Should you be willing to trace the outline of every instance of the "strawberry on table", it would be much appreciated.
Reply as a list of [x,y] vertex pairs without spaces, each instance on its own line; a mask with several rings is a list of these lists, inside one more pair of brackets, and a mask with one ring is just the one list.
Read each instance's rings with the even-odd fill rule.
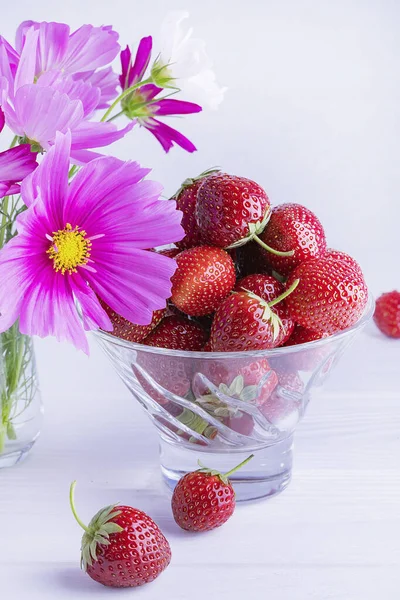
[[254,235],[262,232],[269,217],[270,211],[270,202],[266,193],[256,182],[243,177],[234,176],[224,173],[217,173],[204,180],[198,188],[196,207],[196,221],[202,237],[205,243],[223,248],[239,246],[251,240]]
[[[277,205],[273,208],[269,222],[257,241],[265,246],[263,252],[265,259],[272,269],[285,277],[297,266],[308,259],[322,256],[326,250],[326,240],[324,230],[316,215],[304,206],[292,203]],[[279,253],[292,252],[290,256],[280,256]]]
[[100,299],[100,303],[112,322],[113,326],[113,331],[109,332],[112,335],[130,342],[141,342],[158,324],[162,319],[167,309],[162,309],[154,311],[152,320],[149,325],[140,325],[134,324],[119,315],[109,307]]
[[74,490],[76,482],[73,482],[70,489],[70,503],[73,514],[77,522],[84,530],[81,547],[81,566],[92,579],[106,586],[117,587],[136,587],[150,582],[157,578],[169,564],[171,559],[171,550],[168,542],[154,521],[142,511],[128,506],[114,505],[106,507],[98,512],[87,526],[80,520],[76,512],[74,502]]
[[196,209],[197,194],[199,187],[204,180],[211,175],[218,172],[218,169],[210,169],[199,175],[198,177],[186,179],[178,191],[174,195],[172,199],[176,200],[177,209],[182,211],[183,215],[181,224],[185,232],[185,237],[177,243],[178,248],[182,250],[197,246],[202,243],[202,235],[200,230],[197,225],[195,209]]
[[368,291],[363,277],[350,266],[343,262],[329,258],[311,259],[303,263],[292,272],[287,282],[289,287],[298,279],[298,287],[286,298],[286,304],[291,317],[300,325],[317,333],[331,335],[356,323],[363,313],[368,297]]
[[178,309],[191,316],[203,316],[212,313],[226,297],[235,285],[236,277],[234,264],[229,254],[220,248],[208,246],[200,246],[181,252],[176,258],[178,268],[172,278],[172,287],[171,300]]
[[185,350],[198,351],[202,349],[207,340],[208,336],[204,328],[199,324],[194,321],[182,316],[175,315],[171,315],[164,318],[159,324],[141,343],[144,345],[177,350]]
[[174,490],[171,503],[173,515],[176,522],[182,529],[195,532],[209,531],[224,524],[232,515],[235,509],[235,492],[229,480],[231,475],[250,461],[253,454],[244,461],[228,472],[223,474],[217,471],[204,467],[199,463],[201,469],[187,474],[180,479]]
[[400,338],[400,292],[396,291],[392,291],[381,295],[376,302],[376,307],[374,317],[374,321],[382,333],[389,337],[396,338]]
[[273,307],[291,294],[298,284],[298,281],[294,280],[289,288],[280,296],[269,303],[254,293],[246,291],[240,292],[235,292],[220,305],[216,312],[212,326],[210,337],[212,351],[236,351],[269,349],[279,346],[287,337],[287,333],[278,314]]

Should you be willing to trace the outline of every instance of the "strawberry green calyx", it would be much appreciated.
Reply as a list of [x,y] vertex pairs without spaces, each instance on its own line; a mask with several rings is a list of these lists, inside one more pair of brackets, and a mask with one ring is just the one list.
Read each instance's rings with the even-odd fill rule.
[[173,195],[171,199],[177,198],[184,189],[205,178],[215,173],[219,173],[221,168],[215,167],[211,167],[203,172],[197,176],[192,178],[188,178],[184,180],[177,192]]
[[257,300],[259,304],[263,307],[264,311],[262,317],[263,321],[269,322],[272,326],[273,330],[273,336],[274,342],[279,335],[281,327],[283,329],[283,324],[281,319],[271,308],[286,298],[296,289],[298,285],[300,280],[296,279],[290,287],[286,290],[279,296],[273,300],[269,302],[267,302],[262,298],[249,290],[242,288],[244,292],[246,292],[250,298]]
[[77,481],[73,481],[70,487],[70,492],[69,496],[71,509],[75,519],[85,532],[82,538],[81,547],[81,568],[86,571],[88,565],[92,567],[93,561],[97,561],[97,544],[106,545],[110,544],[109,536],[113,533],[123,532],[123,528],[113,522],[114,518],[121,514],[121,511],[115,510],[117,505],[113,505],[103,508],[93,517],[88,526],[83,523],[77,514],[74,501],[74,492]]
[[240,247],[244,245],[253,240],[259,241],[258,235],[259,235],[263,232],[270,219],[271,215],[271,209],[269,206],[262,220],[261,221],[253,222],[248,224],[249,232],[247,236],[235,242],[227,247],[226,250],[235,248]]
[[254,454],[252,454],[239,464],[229,471],[225,473],[222,473],[217,470],[209,469],[203,465],[199,459],[198,463],[201,468],[196,471],[213,476],[217,476],[225,485],[229,485],[229,477],[248,463],[254,456]]

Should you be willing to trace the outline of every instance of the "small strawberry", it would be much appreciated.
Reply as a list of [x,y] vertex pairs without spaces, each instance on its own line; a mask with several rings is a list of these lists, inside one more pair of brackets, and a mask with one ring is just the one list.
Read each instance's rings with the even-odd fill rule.
[[376,307],[374,316],[374,320],[381,332],[390,337],[395,338],[400,338],[400,292],[396,291],[382,294],[376,301]]
[[201,350],[207,340],[207,334],[201,325],[184,317],[173,315],[164,318],[156,328],[141,342],[143,345],[178,350],[187,350],[196,351]]
[[117,587],[136,587],[150,582],[157,578],[166,568],[169,564],[171,559],[171,550],[168,542],[156,524],[150,517],[140,510],[127,506],[114,505],[106,507],[98,512],[87,526],[80,520],[76,512],[74,502],[74,489],[77,482],[73,482],[70,491],[70,504],[75,519],[85,532],[82,538],[81,551],[81,566],[92,579],[106,586]]
[[311,259],[303,263],[292,272],[287,282],[287,286],[291,286],[295,280],[299,280],[298,287],[286,298],[286,305],[291,316],[296,322],[306,328],[321,334],[333,334],[356,323],[362,314],[368,299],[368,291],[362,276],[346,263],[329,258]]
[[363,273],[360,266],[356,260],[345,252],[340,251],[328,248],[325,254],[324,253],[324,258],[330,258],[335,260],[339,260],[343,262],[354,269],[361,277],[363,277]]
[[[273,208],[269,222],[257,240],[263,246],[265,259],[272,269],[285,277],[297,266],[308,259],[322,256],[326,250],[326,240],[323,228],[317,217],[307,208],[298,204],[283,204]],[[276,254],[277,250],[280,253],[289,252],[290,256],[281,256]]]
[[174,195],[172,199],[176,200],[177,209],[182,211],[183,215],[181,224],[186,234],[184,238],[176,244],[180,250],[182,250],[201,245],[202,241],[202,235],[197,225],[195,212],[198,188],[205,179],[214,173],[218,173],[218,169],[211,169],[194,178],[190,178],[185,180],[180,188]]
[[234,263],[228,253],[221,249],[208,246],[200,246],[181,252],[176,258],[178,268],[172,278],[172,285],[171,300],[178,309],[191,316],[203,316],[212,313],[226,297],[232,289],[236,279]]
[[245,178],[229,175],[225,173],[219,173],[209,177],[201,183],[197,192],[196,213],[197,224],[205,243],[223,248],[239,246],[251,240],[253,236],[262,232],[268,220],[270,212],[270,202],[266,193],[256,182]]
[[119,315],[109,307],[101,300],[99,302],[109,317],[113,325],[113,331],[109,332],[114,336],[131,342],[141,342],[160,322],[166,312],[166,309],[162,309],[154,311],[152,320],[149,325],[140,325],[134,324]]
[[174,490],[171,503],[173,515],[176,522],[182,529],[196,532],[209,531],[224,524],[232,515],[235,509],[235,492],[229,480],[230,476],[253,458],[251,454],[247,459],[225,474],[204,467],[199,463],[201,469],[187,474],[180,479]]
[[210,334],[211,346],[213,351],[236,351],[269,349],[279,346],[287,337],[287,332],[279,316],[273,307],[290,295],[299,282],[293,281],[291,286],[280,296],[269,303],[250,291],[236,292],[227,298],[218,308],[215,315]]

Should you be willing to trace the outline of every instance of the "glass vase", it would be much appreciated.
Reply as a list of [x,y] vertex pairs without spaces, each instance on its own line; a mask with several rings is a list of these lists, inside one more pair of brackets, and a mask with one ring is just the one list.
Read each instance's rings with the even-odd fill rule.
[[19,332],[17,322],[12,327],[0,335],[0,468],[12,466],[25,457],[39,436],[43,411],[39,390],[36,370],[35,357],[32,338]]

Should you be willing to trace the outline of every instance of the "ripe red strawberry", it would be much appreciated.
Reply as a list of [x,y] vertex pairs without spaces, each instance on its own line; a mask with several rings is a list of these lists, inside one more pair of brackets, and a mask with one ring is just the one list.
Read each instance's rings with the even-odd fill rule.
[[208,246],[200,246],[181,252],[176,259],[178,268],[172,278],[172,287],[171,300],[178,309],[191,316],[203,316],[212,313],[226,297],[232,289],[236,279],[234,263],[228,253],[221,249]]
[[174,518],[177,524],[183,529],[196,532],[208,531],[224,524],[233,514],[235,507],[235,492],[228,478],[236,471],[247,463],[253,456],[253,454],[239,465],[225,474],[201,466],[199,470],[187,474],[180,479],[173,493],[171,504]]
[[154,311],[152,320],[149,325],[140,325],[134,324],[119,315],[109,307],[100,299],[100,303],[112,322],[113,326],[113,331],[110,332],[113,336],[118,337],[131,342],[140,342],[156,327],[163,317],[166,312],[166,309],[162,309]]
[[[326,250],[326,240],[323,228],[317,217],[307,208],[298,204],[283,204],[273,208],[269,222],[259,237],[262,243],[266,245],[264,252],[265,259],[274,271],[286,276],[297,266],[308,259],[322,256]],[[275,251],[284,252],[293,252],[293,256],[279,256],[274,254]]]
[[331,258],[335,260],[339,260],[342,261],[352,268],[363,278],[363,273],[360,266],[356,260],[345,252],[340,251],[328,248],[325,254],[324,253],[324,258]]
[[137,361],[131,365],[139,382],[147,394],[160,405],[165,405],[170,402],[169,392],[180,397],[185,397],[188,393],[190,389],[190,373],[188,373],[189,363],[182,358],[165,354],[154,354],[147,352],[138,353]]
[[284,345],[289,346],[308,343],[318,340],[322,338],[327,337],[328,334],[324,333],[319,333],[305,328],[300,325],[296,325],[291,336]]
[[176,199],[177,209],[182,211],[183,215],[181,224],[186,234],[184,238],[176,244],[181,251],[182,250],[201,245],[202,241],[202,235],[197,225],[195,212],[198,188],[204,180],[212,174],[218,172],[218,169],[210,169],[197,177],[186,179],[179,190],[175,193],[172,199]]
[[[255,294],[267,302],[271,302],[280,296],[284,291],[284,285],[271,276],[264,274],[252,274],[238,281],[235,288],[236,291],[242,291],[246,290]],[[282,334],[279,340],[279,345],[283,345],[289,338],[294,328],[295,323],[289,316],[284,299],[274,307],[274,311],[280,319],[282,324]]]
[[224,248],[240,245],[251,239],[253,235],[260,233],[264,228],[270,213],[270,202],[264,190],[252,180],[223,173],[219,173],[209,177],[201,183],[197,192],[196,213],[197,224],[205,243]]
[[287,333],[277,313],[271,307],[281,301],[292,292],[298,282],[293,281],[291,287],[281,296],[268,303],[260,297],[250,292],[236,292],[226,299],[218,308],[215,315],[210,334],[211,346],[213,351],[235,351],[268,349],[279,346],[287,337]]
[[70,502],[72,511],[77,522],[86,531],[82,537],[81,552],[81,563],[82,567],[92,579],[106,586],[117,587],[136,587],[150,582],[157,578],[169,564],[171,559],[171,550],[168,542],[156,524],[150,517],[140,510],[127,506],[112,505],[100,510],[93,518],[87,527],[82,522],[77,515],[74,504],[74,489],[76,482],[72,482],[70,493]]
[[298,287],[286,298],[286,304],[291,317],[299,324],[306,328],[321,334],[333,334],[356,323],[362,314],[368,299],[368,291],[364,280],[354,269],[343,262],[328,258],[307,260],[294,270],[287,281],[289,287],[295,280],[299,280]]
[[184,317],[180,317],[175,315],[171,315],[163,319],[157,327],[142,342],[143,345],[179,350],[189,350],[194,351],[201,350],[207,340],[207,333],[199,324]]
[[382,294],[376,301],[376,307],[374,316],[374,320],[379,329],[386,335],[393,338],[400,338],[400,292],[396,291]]

